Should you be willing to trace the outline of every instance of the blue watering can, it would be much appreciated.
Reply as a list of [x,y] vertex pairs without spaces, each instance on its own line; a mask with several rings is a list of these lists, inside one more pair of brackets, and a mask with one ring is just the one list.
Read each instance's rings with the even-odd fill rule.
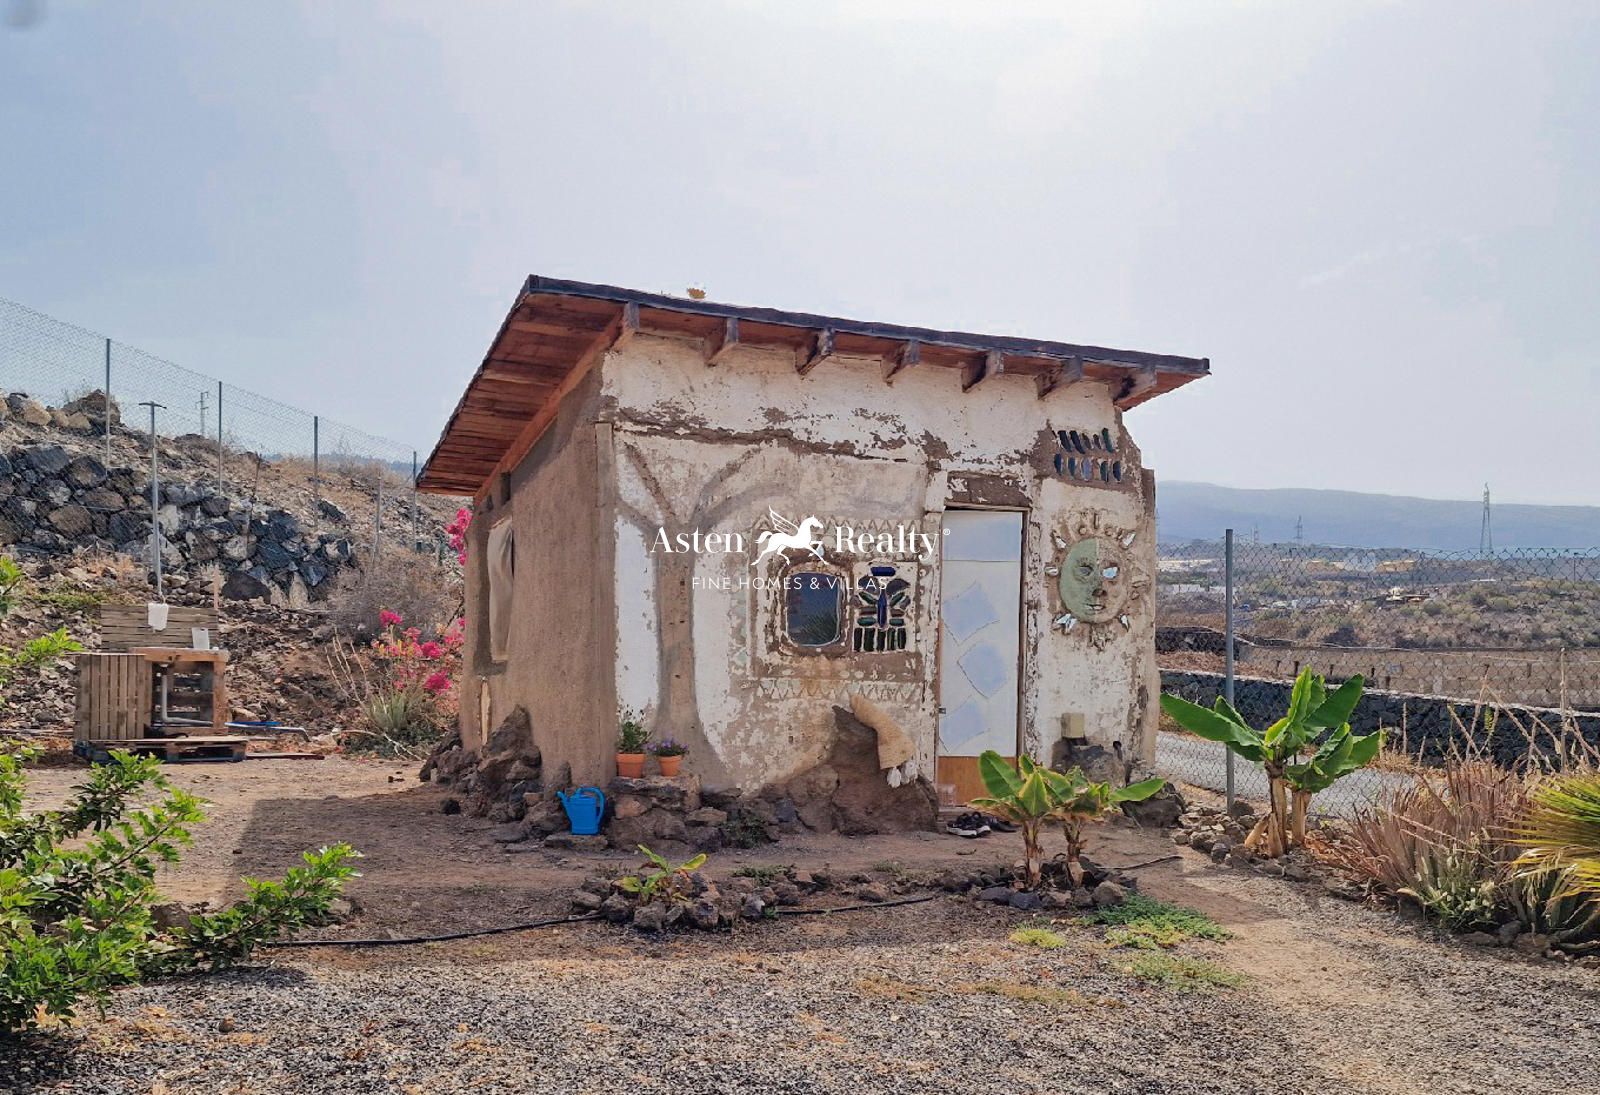
[[576,835],[598,835],[605,808],[605,795],[597,787],[588,786],[578,788],[571,792],[556,792],[568,816],[572,833]]

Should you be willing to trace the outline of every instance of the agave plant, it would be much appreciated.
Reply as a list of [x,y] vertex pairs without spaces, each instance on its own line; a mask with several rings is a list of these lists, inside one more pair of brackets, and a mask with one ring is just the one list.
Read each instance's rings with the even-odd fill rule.
[[1373,761],[1382,745],[1381,731],[1359,736],[1352,734],[1348,721],[1361,697],[1365,680],[1358,674],[1329,694],[1323,677],[1307,668],[1302,671],[1294,683],[1287,714],[1263,731],[1253,729],[1233,707],[1219,697],[1210,710],[1174,695],[1162,694],[1161,705],[1164,711],[1184,728],[1200,737],[1219,742],[1241,758],[1262,766],[1268,778],[1270,809],[1246,839],[1245,846],[1273,858],[1304,842],[1305,824],[1312,796],[1345,775]]
[[1063,773],[1043,767],[1025,755],[1019,757],[1015,768],[992,749],[979,757],[979,772],[989,796],[972,800],[970,805],[1016,824],[1023,838],[1028,886],[1037,887],[1042,879],[1043,855],[1039,832],[1048,821],[1060,821],[1067,839],[1069,873],[1083,847],[1082,822],[1099,817],[1113,806],[1148,798],[1162,787],[1165,781],[1157,777],[1119,788],[1089,780],[1079,768]]
[[1506,902],[1514,914],[1527,930],[1549,936],[1555,946],[1572,952],[1591,953],[1600,949],[1600,897],[1574,886],[1571,868],[1550,870],[1536,870],[1513,877],[1503,888]]
[[1533,791],[1531,803],[1517,832],[1518,843],[1528,849],[1518,862],[1529,872],[1556,870],[1566,871],[1571,889],[1600,896],[1600,773],[1585,772],[1556,777]]

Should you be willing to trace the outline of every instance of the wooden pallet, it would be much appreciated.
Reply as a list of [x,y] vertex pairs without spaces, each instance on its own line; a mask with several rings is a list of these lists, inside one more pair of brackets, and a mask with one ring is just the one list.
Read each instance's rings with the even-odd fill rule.
[[77,675],[76,691],[75,738],[79,740],[136,740],[150,730],[153,696],[152,667],[147,659],[133,654],[81,653],[74,656]]
[[173,605],[168,608],[168,628],[159,632],[149,627],[147,606],[103,605],[99,613],[102,632],[101,648],[106,651],[127,652],[136,647],[166,644],[186,647],[190,645],[193,627],[210,630],[214,643],[220,634],[218,613],[214,609]]
[[75,742],[74,753],[93,763],[103,763],[110,759],[109,755],[112,750],[119,750],[145,756],[155,756],[168,763],[223,761],[244,761],[247,757],[248,738],[240,736],[191,736],[187,737],[86,741]]

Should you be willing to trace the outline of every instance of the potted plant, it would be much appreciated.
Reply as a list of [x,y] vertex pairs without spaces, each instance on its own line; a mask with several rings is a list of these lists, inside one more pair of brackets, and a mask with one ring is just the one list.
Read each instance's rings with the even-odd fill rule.
[[661,775],[671,777],[679,774],[683,756],[688,752],[687,747],[669,737],[653,744],[651,748],[659,763]]
[[638,714],[624,708],[619,725],[619,732],[616,748],[616,760],[618,776],[626,778],[638,778],[642,776],[645,762],[645,750],[648,740],[648,734]]

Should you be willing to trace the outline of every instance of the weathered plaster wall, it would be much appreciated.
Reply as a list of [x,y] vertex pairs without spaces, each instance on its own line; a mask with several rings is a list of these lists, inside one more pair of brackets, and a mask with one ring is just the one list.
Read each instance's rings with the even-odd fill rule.
[[[1149,576],[1154,572],[1153,487],[1102,383],[1080,383],[1038,400],[1031,378],[1001,375],[964,395],[954,370],[915,367],[885,385],[876,362],[833,360],[800,378],[789,354],[741,349],[709,369],[695,344],[640,335],[602,365],[601,416],[609,422],[616,483],[616,657],[628,702],[645,706],[660,731],[687,739],[694,749],[690,763],[710,784],[753,786],[785,778],[821,759],[833,729],[832,708],[860,689],[896,714],[917,741],[919,767],[931,770],[936,741],[939,578],[937,555],[920,567],[909,650],[880,655],[790,656],[775,648],[777,593],[750,589],[742,579],[775,576],[771,564],[751,568],[753,554],[668,554],[654,549],[657,531],[755,534],[770,507],[794,519],[810,514],[834,524],[912,525],[937,534],[942,512],[953,505],[1025,509],[1023,688],[1024,743],[1035,755],[1046,755],[1067,713],[1078,713],[1091,739],[1147,757],[1152,750],[1156,685]],[[1121,556],[1116,619],[1051,630],[1062,609],[1053,569],[1077,537],[1115,537]],[[1121,486],[1069,482],[1055,469],[1059,431],[1108,432],[1117,442]]]
[[[467,571],[468,665],[473,686],[462,697],[464,739],[471,748],[481,743],[486,729],[482,709],[483,689],[487,689],[489,730],[519,704],[530,712],[534,739],[547,766],[570,762],[575,780],[593,782],[609,778],[616,721],[616,618],[610,578],[616,546],[611,513],[610,425],[597,421],[599,378],[593,374],[569,398],[555,422],[511,475],[509,503],[501,500],[501,484],[490,484],[488,506],[481,500],[472,527]],[[489,659],[484,601],[483,547],[489,528],[502,519],[515,521],[516,573],[507,659],[499,664]]]

